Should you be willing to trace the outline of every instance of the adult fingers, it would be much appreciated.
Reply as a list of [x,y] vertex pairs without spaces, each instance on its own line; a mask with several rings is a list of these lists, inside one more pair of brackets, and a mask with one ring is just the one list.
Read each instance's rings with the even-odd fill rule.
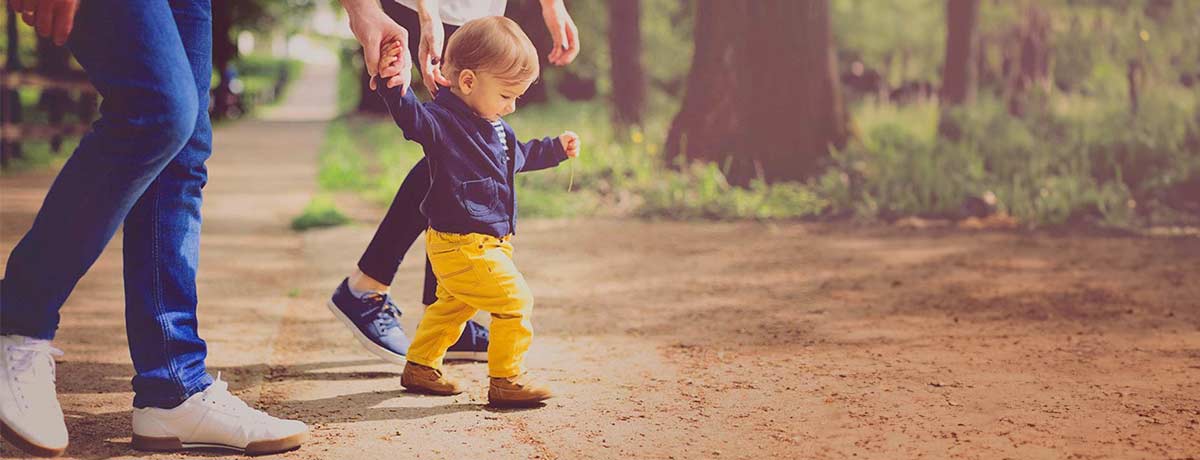
[[56,2],[52,1],[42,1],[37,4],[37,9],[35,13],[35,28],[39,36],[44,37],[49,37],[53,30],[55,11],[54,12]]
[[442,86],[450,86],[451,82],[445,77],[441,71],[441,66],[439,65],[434,71],[434,77],[436,83]]
[[566,28],[566,46],[562,56],[561,55],[562,65],[570,64],[577,56],[580,50],[580,46],[579,42],[577,29],[574,23],[569,21]]
[[436,96],[438,89],[436,81],[436,74],[440,66],[437,61],[431,36],[427,35],[422,37],[422,41],[419,48],[422,82],[431,96]]
[[562,45],[562,40],[561,36],[564,35],[560,32],[558,32],[553,34],[553,47],[552,51],[548,54],[548,59],[552,64],[559,65],[560,58],[563,52]]
[[385,83],[388,88],[393,88],[397,86],[401,86],[401,94],[403,95],[407,93],[411,84],[411,61],[402,60],[399,65],[397,74],[387,79]]
[[69,37],[70,33],[73,28],[73,21],[78,4],[73,1],[59,3],[59,5],[54,23],[54,30],[53,35],[55,43],[60,46],[64,45]]

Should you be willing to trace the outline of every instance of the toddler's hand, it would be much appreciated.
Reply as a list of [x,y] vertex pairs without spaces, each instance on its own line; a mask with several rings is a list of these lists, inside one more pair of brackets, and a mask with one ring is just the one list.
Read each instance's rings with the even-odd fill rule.
[[570,158],[575,158],[579,155],[580,149],[580,140],[578,135],[571,131],[566,131],[558,137],[563,146],[567,156]]
[[411,77],[411,62],[406,55],[406,50],[402,43],[394,41],[385,45],[381,53],[378,72],[380,79],[385,82],[388,89],[401,85],[407,85]]

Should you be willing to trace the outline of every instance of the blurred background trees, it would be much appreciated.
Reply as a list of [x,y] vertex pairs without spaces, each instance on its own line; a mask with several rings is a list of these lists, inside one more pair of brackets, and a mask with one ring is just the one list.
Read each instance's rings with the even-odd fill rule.
[[[0,46],[5,57],[3,86],[0,90],[3,101],[3,147],[0,151],[0,162],[6,167],[25,164],[41,164],[70,149],[97,114],[98,97],[66,47],[55,46],[48,40],[37,37],[33,30],[22,23],[5,5],[3,14],[5,34]],[[269,103],[277,99],[299,65],[288,53],[288,39],[307,32],[317,0],[240,0],[213,2],[213,67],[211,111],[215,119],[237,118],[257,105]]]
[[[580,29],[582,52],[576,62],[564,68],[547,66],[511,121],[532,134],[574,129],[584,135],[590,154],[578,162],[574,178],[550,172],[521,179],[530,212],[546,215],[596,213],[715,218],[855,218],[892,220],[910,216],[956,220],[1002,216],[1028,226],[1078,224],[1116,228],[1198,224],[1200,212],[1200,2],[1173,0],[565,0]],[[341,12],[335,0],[254,0],[215,4],[214,115],[236,116],[279,95],[307,44],[335,46],[342,65],[341,105],[351,115],[330,127],[330,164],[365,178],[356,187],[389,199],[404,171],[356,165],[404,164],[415,153],[368,115],[377,100],[361,96],[361,51],[345,30],[345,16],[335,21],[341,30],[322,28],[323,16]],[[83,121],[95,115],[76,110],[85,96],[69,88],[5,85],[5,125]],[[28,27],[6,34],[6,83],[15,72],[63,73],[62,57],[37,45]],[[507,13],[527,31],[544,57],[551,44],[536,0],[510,0]],[[12,129],[6,127],[5,159],[14,156]],[[578,188],[570,197],[560,197],[571,179]],[[40,150],[40,142],[25,142],[26,149]],[[79,69],[68,62],[65,79]],[[379,161],[350,160],[355,154]]]

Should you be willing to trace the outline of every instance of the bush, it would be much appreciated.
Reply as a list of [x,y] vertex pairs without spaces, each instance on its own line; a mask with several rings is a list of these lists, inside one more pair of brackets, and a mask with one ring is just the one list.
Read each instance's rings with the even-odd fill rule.
[[348,222],[349,218],[336,209],[332,199],[323,195],[318,195],[311,200],[304,210],[301,215],[294,218],[291,224],[291,228],[297,231],[301,231],[313,228],[329,227],[341,225]]
[[932,217],[961,217],[971,200],[994,196],[996,208],[1030,225],[1057,225],[1069,223],[1085,223],[1116,227],[1128,227],[1190,219],[1165,208],[1179,200],[1176,189],[1200,176],[1200,125],[1195,117],[1194,95],[1158,93],[1146,99],[1136,115],[1120,102],[1059,101],[1060,107],[1049,107],[1020,119],[1010,116],[1000,102],[982,100],[966,109],[950,112],[947,119],[961,131],[958,141],[935,139],[936,127],[925,115],[930,107],[917,106],[896,111],[887,117],[866,117],[872,124],[859,141],[833,156],[833,167],[813,184],[829,200],[835,213],[851,213],[870,217],[912,215]]
[[[934,101],[905,106],[863,105],[853,113],[860,139],[842,150],[833,152],[826,171],[808,183],[755,183],[746,188],[730,186],[718,164],[678,164],[671,168],[660,150],[674,107],[648,117],[648,123],[619,134],[612,128],[604,105],[587,103],[555,104],[524,108],[509,119],[522,141],[537,136],[555,136],[568,128],[581,134],[582,156],[551,170],[518,175],[521,216],[562,217],[596,215],[659,217],[682,219],[777,219],[855,217],[889,220],[905,216],[954,219],[978,214],[983,202],[987,212],[1008,213],[1029,227],[1080,224],[1124,228],[1200,221],[1196,190],[1200,188],[1200,126],[1195,113],[1195,93],[1148,93],[1137,116],[1121,101],[1055,95],[1041,110],[1032,110],[1023,118],[1012,117],[1002,103],[986,99],[946,115],[958,130],[958,140],[950,141],[938,137],[939,109]],[[404,141],[401,132],[387,119],[348,118],[332,124],[321,158],[320,181],[324,190],[355,190],[386,206],[413,164],[423,155],[418,144]]]

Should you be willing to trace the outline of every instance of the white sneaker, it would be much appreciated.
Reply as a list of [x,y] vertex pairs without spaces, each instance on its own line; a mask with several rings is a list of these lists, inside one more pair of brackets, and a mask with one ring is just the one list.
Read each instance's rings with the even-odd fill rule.
[[300,421],[279,419],[252,408],[229,392],[227,382],[222,381],[219,376],[205,391],[193,395],[180,405],[172,409],[150,408],[134,408],[132,418],[133,433],[132,445],[135,449],[153,451],[172,451],[195,448],[222,448],[241,451],[249,455],[271,454],[298,448],[307,436],[307,426]]
[[68,436],[61,407],[56,397],[54,356],[61,356],[63,352],[51,346],[49,341],[16,335],[1,335],[0,340],[0,426],[4,438],[24,451],[34,456],[51,457],[60,455],[68,446]]

